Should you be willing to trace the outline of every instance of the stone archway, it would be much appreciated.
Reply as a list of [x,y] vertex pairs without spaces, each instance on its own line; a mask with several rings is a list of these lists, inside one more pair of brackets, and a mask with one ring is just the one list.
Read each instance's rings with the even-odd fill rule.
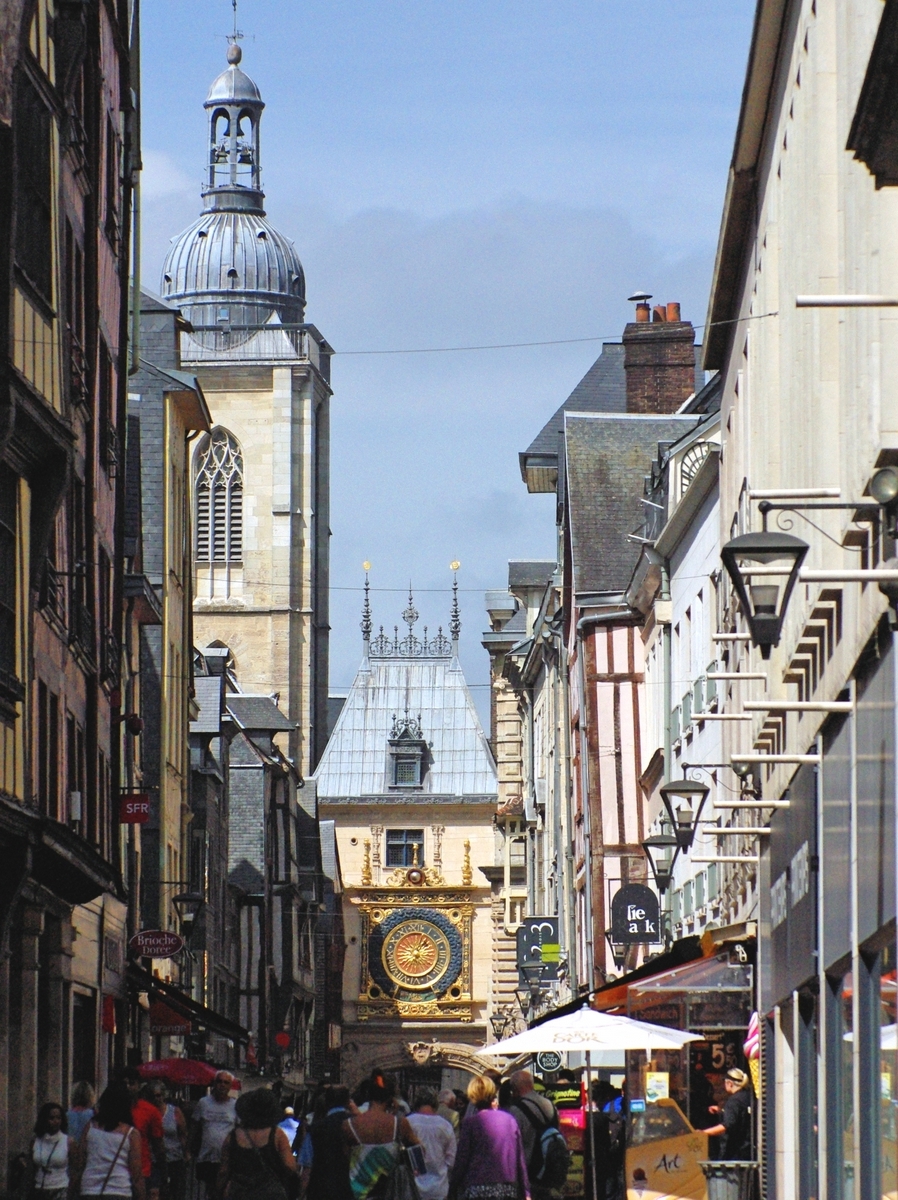
[[353,1059],[351,1068],[357,1078],[362,1078],[377,1066],[388,1072],[404,1071],[416,1067],[422,1068],[445,1067],[463,1071],[471,1075],[480,1075],[490,1063],[481,1056],[479,1048],[461,1043],[425,1042],[402,1042],[384,1046],[363,1046]]

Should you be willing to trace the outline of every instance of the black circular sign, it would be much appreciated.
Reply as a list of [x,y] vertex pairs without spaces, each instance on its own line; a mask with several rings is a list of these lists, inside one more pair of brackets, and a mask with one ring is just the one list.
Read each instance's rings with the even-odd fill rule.
[[537,1066],[543,1071],[551,1073],[559,1070],[562,1064],[562,1057],[556,1051],[540,1052],[536,1057]]

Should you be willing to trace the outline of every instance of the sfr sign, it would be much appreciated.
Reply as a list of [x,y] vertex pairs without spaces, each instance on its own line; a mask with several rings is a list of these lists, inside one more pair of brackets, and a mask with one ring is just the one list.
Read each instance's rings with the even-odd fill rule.
[[148,794],[125,794],[120,797],[119,816],[120,824],[143,824],[149,821],[150,813],[150,799]]

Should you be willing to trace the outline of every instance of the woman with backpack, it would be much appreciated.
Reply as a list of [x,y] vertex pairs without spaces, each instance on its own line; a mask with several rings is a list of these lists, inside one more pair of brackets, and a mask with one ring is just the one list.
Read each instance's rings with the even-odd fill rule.
[[457,1152],[451,1180],[450,1193],[456,1200],[525,1200],[531,1197],[520,1131],[514,1116],[497,1107],[497,1089],[494,1080],[485,1075],[474,1078],[469,1085],[467,1095],[474,1109],[461,1123]]

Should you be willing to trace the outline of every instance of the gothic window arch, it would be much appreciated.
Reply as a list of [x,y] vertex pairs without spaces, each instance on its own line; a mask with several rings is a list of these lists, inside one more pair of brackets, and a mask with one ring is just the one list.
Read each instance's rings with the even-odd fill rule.
[[197,561],[219,563],[241,563],[243,554],[243,455],[239,444],[232,434],[222,427],[216,427],[209,433],[204,435],[197,447],[195,461],[195,544]]

